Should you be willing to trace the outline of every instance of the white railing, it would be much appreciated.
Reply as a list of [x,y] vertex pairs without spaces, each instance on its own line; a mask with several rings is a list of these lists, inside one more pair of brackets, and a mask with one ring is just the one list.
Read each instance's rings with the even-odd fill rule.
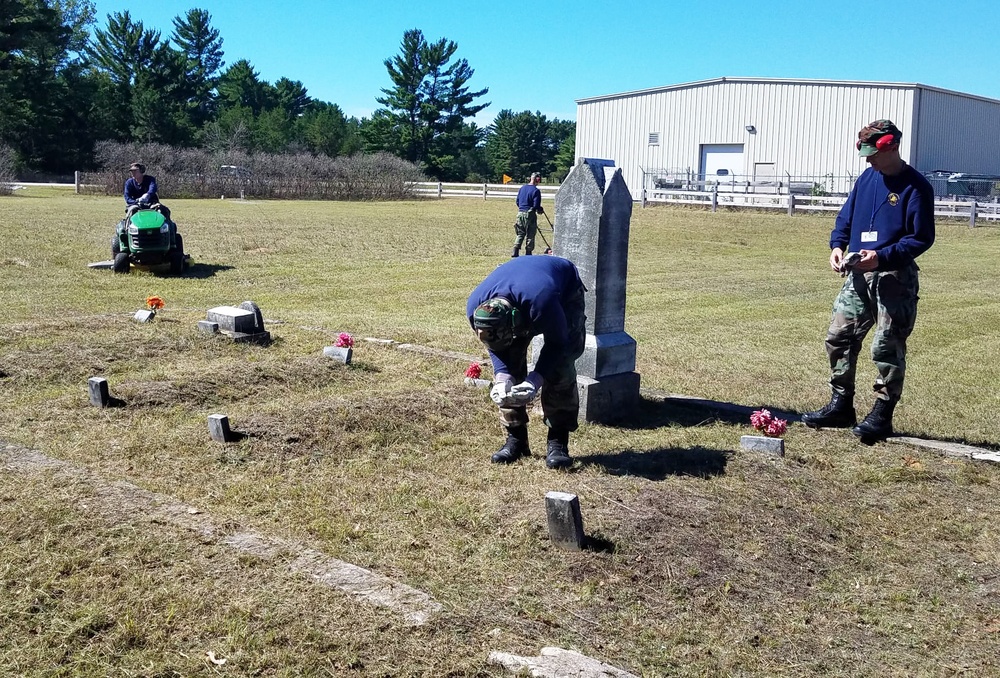
[[[828,196],[759,192],[763,186],[775,186],[769,182],[741,182],[750,188],[752,192],[738,192],[715,190],[647,189],[641,199],[635,200],[641,204],[654,203],[676,204],[703,207],[716,211],[718,207],[783,210],[792,216],[796,211],[827,212],[838,212],[846,200],[846,196]],[[477,184],[450,182],[418,182],[414,184],[416,194],[441,198],[450,197],[471,197],[483,199],[514,199],[521,184]],[[974,228],[977,220],[1000,221],[1000,203],[937,199],[935,201],[935,217],[967,220]],[[559,185],[538,185],[543,198],[554,199]]]
[[[476,197],[484,199],[514,199],[522,185],[513,183],[503,184],[477,184],[450,182],[414,182],[414,190],[415,194],[440,198],[449,197]],[[560,186],[540,184],[538,187],[543,198],[553,199]]]
[[[785,194],[780,195],[753,193],[737,193],[713,191],[696,191],[665,189],[646,190],[642,203],[663,203],[702,206],[716,211],[719,206],[731,208],[776,209],[786,210],[790,216],[798,210],[832,212],[839,211],[846,200],[846,196],[824,196]],[[975,226],[977,220],[1000,221],[1000,203],[941,199],[936,198],[934,213],[936,217],[968,220],[971,226]]]

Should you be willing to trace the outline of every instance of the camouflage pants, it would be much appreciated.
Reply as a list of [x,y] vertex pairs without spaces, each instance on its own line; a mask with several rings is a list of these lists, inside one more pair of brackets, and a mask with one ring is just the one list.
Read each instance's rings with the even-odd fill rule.
[[[578,294],[568,301],[565,306],[570,342],[566,350],[559,355],[541,390],[540,401],[545,423],[551,429],[574,431],[578,428],[579,398],[575,361],[583,354],[586,338],[586,322],[584,292],[582,287]],[[515,383],[523,381],[527,375],[527,353],[531,339],[525,338],[516,340],[502,356]],[[501,407],[499,409],[501,423],[507,428],[528,425],[527,407]]]
[[537,214],[532,210],[519,211],[514,226],[516,236],[514,242],[514,248],[519,249],[524,244],[526,254],[531,254],[534,248],[537,229]]
[[905,373],[906,342],[913,329],[916,316],[919,287],[918,268],[915,263],[896,271],[856,272],[849,274],[834,303],[833,313],[826,341],[826,346],[831,368],[831,388],[836,393],[850,397],[854,395],[856,367],[864,338],[872,327],[876,328],[871,347],[871,356],[879,374],[874,386],[877,396],[882,399],[897,400],[901,395]]

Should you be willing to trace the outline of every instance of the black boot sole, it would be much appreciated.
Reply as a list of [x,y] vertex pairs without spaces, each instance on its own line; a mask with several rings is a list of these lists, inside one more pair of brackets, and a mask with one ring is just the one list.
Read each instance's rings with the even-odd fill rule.
[[511,464],[522,458],[531,456],[530,450],[519,454],[504,454],[496,453],[491,456],[491,463],[500,464]]
[[896,434],[891,429],[887,431],[880,431],[876,432],[867,430],[859,430],[858,427],[853,427],[851,431],[859,440],[862,444],[869,445],[873,445],[880,442],[883,442],[890,437],[894,436]]
[[812,429],[838,429],[853,428],[858,424],[856,419],[850,422],[830,424],[831,423],[818,423],[802,419],[803,424]]

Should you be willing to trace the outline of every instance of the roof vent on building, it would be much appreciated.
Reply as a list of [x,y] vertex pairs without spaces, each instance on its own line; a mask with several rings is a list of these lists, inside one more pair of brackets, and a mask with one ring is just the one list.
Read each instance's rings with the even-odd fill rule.
[[660,132],[650,132],[648,136],[648,145],[659,145],[660,141]]

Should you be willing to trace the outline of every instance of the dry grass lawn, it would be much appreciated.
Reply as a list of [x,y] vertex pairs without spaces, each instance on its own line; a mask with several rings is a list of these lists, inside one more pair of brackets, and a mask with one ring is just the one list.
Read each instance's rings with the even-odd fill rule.
[[[91,470],[107,483],[68,480],[51,473],[0,472],[0,676],[494,676],[503,672],[486,661],[491,650],[534,655],[547,644],[571,648],[642,676],[917,676],[998,675],[1000,606],[999,468],[896,445],[861,446],[847,433],[791,426],[780,463],[736,450],[750,423],[738,417],[669,405],[655,394],[669,392],[801,412],[825,402],[827,376],[822,341],[839,280],[825,265],[831,217],[652,208],[633,212],[626,328],[638,341],[638,367],[647,396],[630,421],[618,427],[584,426],[571,442],[577,465],[568,475],[544,469],[544,427],[532,425],[534,457],[507,468],[487,463],[502,434],[487,395],[463,385],[464,362],[359,342],[351,366],[338,365],[320,355],[341,331],[484,356],[464,318],[464,297],[509,252],[511,204],[462,200],[369,204],[170,201],[195,266],[181,279],[138,270],[124,277],[87,269],[86,262],[105,259],[120,200],[35,190],[0,199],[0,440]],[[910,345],[908,383],[896,422],[901,432],[999,448],[1000,284],[996,277],[1000,228],[971,229],[940,223],[938,242],[922,259],[920,315]],[[244,529],[295,541],[428,592],[445,610],[421,627],[213,540],[121,509],[110,513],[100,495],[117,480],[191,504],[234,532]],[[276,340],[270,347],[236,345],[195,331],[207,307],[257,301]],[[543,497],[551,489],[578,493],[594,550],[561,552],[547,541]],[[125,406],[101,410],[88,406],[87,377],[103,375]],[[228,446],[209,441],[205,417],[224,412],[245,438]],[[167,300],[155,323],[140,326],[130,318],[150,294]],[[874,369],[866,357],[859,375],[858,408],[866,408]]]

